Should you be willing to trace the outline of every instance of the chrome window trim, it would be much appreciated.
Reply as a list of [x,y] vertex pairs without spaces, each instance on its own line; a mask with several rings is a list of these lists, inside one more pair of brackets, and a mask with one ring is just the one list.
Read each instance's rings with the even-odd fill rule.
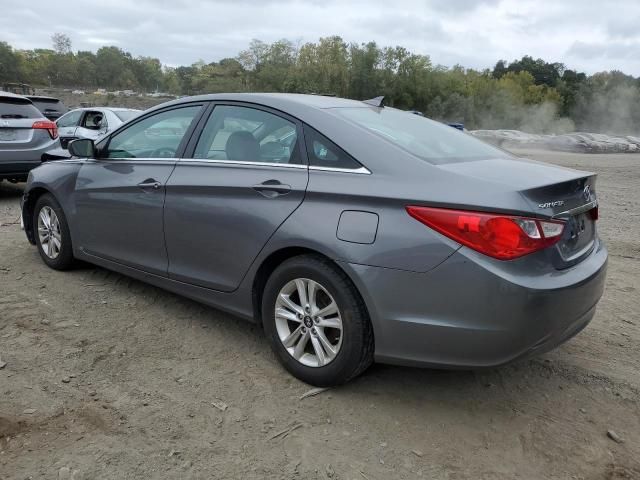
[[289,168],[306,169],[308,165],[304,164],[289,164],[283,163],[261,162],[244,161],[226,160],[207,159],[189,158],[183,158],[179,159],[179,163],[204,163],[228,165],[236,165],[259,166],[272,167]]
[[582,213],[590,210],[598,206],[597,200],[596,200],[583,205],[572,209],[557,213],[551,217],[552,219],[568,217]]
[[329,167],[315,166],[313,165],[308,167],[311,170],[329,172],[349,173],[354,174],[361,174],[370,175],[372,172],[365,167],[363,166],[357,169],[351,169],[339,168]]
[[86,162],[95,163],[107,163],[130,164],[139,164],[143,163],[154,164],[174,164],[180,160],[179,158],[175,157],[168,158],[152,157],[141,157],[137,158],[86,158],[80,159]]
[[261,162],[243,161],[229,160],[203,159],[191,158],[184,158],[179,159],[179,163],[206,163],[210,164],[235,165],[258,166],[281,168],[289,168],[306,169],[318,171],[344,173],[359,174],[372,174],[366,167],[361,167],[357,169],[350,169],[327,167],[313,166],[309,166],[301,164],[289,164],[283,163]]

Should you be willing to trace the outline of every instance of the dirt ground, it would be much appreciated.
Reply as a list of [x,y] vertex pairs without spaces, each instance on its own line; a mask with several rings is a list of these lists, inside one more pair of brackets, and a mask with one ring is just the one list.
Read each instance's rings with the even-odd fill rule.
[[290,377],[278,364],[258,327],[121,275],[88,266],[65,274],[47,269],[18,226],[21,186],[0,183],[0,358],[7,365],[0,368],[0,478],[151,479],[169,478],[292,479],[640,479],[640,155],[583,155],[559,153],[522,152],[535,158],[599,173],[600,233],[609,247],[610,258],[607,288],[594,321],[580,335],[548,355],[501,368],[474,372],[425,370],[377,365],[349,385],[300,400],[310,387]]

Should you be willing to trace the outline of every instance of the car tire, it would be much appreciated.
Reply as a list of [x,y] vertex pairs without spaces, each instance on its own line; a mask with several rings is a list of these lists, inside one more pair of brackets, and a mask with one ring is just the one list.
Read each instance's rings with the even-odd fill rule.
[[[43,261],[51,268],[58,270],[66,270],[72,268],[75,262],[70,234],[66,217],[61,207],[54,197],[50,194],[43,194],[36,202],[33,215],[33,224],[34,234],[38,251]],[[51,220],[48,228],[45,221],[40,221],[41,214]],[[43,235],[42,227],[47,227],[47,232]]]
[[[262,299],[262,317],[265,332],[278,359],[293,376],[311,385],[325,387],[343,384],[365,371],[373,362],[374,348],[373,331],[365,305],[355,287],[343,271],[326,258],[316,255],[301,255],[287,260],[274,270],[266,284]],[[307,287],[302,288],[313,301],[309,300],[312,309],[299,311],[303,307],[298,287],[306,282]],[[303,350],[298,348],[305,335],[307,339]],[[297,333],[298,337],[292,344],[289,340]],[[337,308],[337,313],[323,313]],[[289,320],[292,313],[295,320]],[[283,296],[288,298],[283,304]]]

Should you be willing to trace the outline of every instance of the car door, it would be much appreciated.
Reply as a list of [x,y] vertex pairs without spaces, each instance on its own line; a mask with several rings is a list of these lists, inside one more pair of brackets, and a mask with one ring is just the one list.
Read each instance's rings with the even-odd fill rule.
[[202,111],[202,104],[187,104],[154,112],[133,122],[106,139],[99,145],[97,158],[85,160],[78,174],[75,192],[75,206],[76,214],[74,242],[84,253],[116,262],[152,273],[167,276],[167,259],[163,229],[163,209],[166,183]]
[[69,141],[76,139],[76,131],[83,115],[83,110],[73,110],[59,118],[56,122],[58,129],[58,133],[62,147],[66,148]]
[[265,108],[230,103],[215,105],[205,122],[199,136],[192,139],[188,153],[194,152],[189,158],[180,159],[168,183],[165,205],[165,235],[169,260],[169,278],[221,291],[231,291],[237,288],[251,264],[270,237],[303,200],[308,180],[308,171],[304,150],[300,123],[292,118]]

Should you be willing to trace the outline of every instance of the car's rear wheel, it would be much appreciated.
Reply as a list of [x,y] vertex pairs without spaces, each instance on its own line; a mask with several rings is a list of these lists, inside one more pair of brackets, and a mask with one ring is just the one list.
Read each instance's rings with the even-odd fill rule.
[[330,386],[344,383],[361,373],[372,363],[374,346],[373,333],[366,309],[357,291],[346,275],[331,262],[317,255],[303,255],[286,261],[275,270],[267,282],[263,295],[262,314],[264,326],[272,347],[278,358],[287,370],[302,381],[317,386]]
[[74,260],[69,230],[66,218],[59,204],[52,195],[46,194],[37,199],[34,210],[33,225],[35,232],[36,243],[40,255],[43,260],[49,267],[59,270],[66,270],[73,266]]

